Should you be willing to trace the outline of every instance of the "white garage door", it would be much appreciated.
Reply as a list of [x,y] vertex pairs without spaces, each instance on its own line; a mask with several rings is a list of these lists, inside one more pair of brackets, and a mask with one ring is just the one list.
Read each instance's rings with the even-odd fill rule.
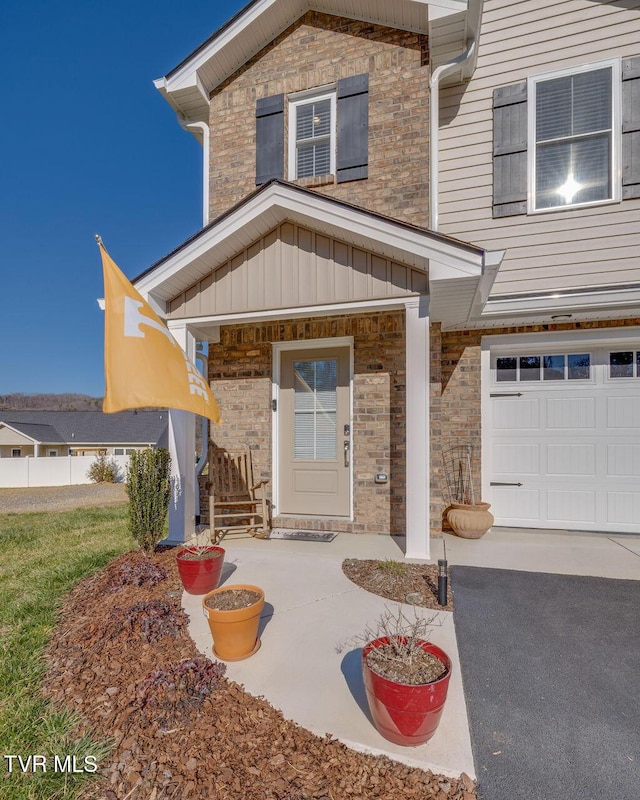
[[617,343],[608,347],[547,348],[542,344],[516,350],[512,347],[491,348],[491,372],[489,397],[484,418],[485,454],[484,470],[489,484],[489,500],[498,525],[569,529],[591,531],[640,533],[640,340]]

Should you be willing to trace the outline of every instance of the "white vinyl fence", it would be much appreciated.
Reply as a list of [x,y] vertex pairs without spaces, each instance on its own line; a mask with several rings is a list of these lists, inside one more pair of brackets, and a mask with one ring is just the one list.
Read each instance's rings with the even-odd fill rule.
[[[58,457],[39,457],[5,458],[0,459],[0,488],[11,488],[74,485],[92,483],[86,474],[97,458],[94,456],[60,456]],[[120,470],[119,480],[124,480],[126,467],[129,461],[129,455],[122,456],[107,456],[108,460],[116,463]]]

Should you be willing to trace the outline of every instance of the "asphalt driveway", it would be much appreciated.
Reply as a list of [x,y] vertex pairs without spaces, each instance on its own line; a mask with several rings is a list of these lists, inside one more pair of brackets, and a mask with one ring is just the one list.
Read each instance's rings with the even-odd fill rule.
[[452,568],[455,604],[454,615],[480,800],[636,800],[640,795],[640,581],[609,579],[456,566]]

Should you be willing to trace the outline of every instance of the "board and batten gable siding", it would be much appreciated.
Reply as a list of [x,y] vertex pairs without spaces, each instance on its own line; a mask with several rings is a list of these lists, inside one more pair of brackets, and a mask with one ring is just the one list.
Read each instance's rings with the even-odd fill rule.
[[616,58],[640,57],[640,2],[619,3],[590,0],[485,0],[477,68],[469,84],[441,91],[439,231],[492,250],[506,248],[506,254],[492,291],[494,295],[546,291],[555,289],[640,282],[640,199],[628,199],[623,202],[535,214],[493,218],[493,89],[527,81],[527,77]]
[[426,273],[291,223],[285,222],[173,299],[168,306],[168,319],[245,312],[384,298],[428,292],[428,277]]

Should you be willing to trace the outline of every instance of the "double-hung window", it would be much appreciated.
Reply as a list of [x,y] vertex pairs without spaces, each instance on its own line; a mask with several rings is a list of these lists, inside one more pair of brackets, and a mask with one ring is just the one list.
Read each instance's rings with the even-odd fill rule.
[[336,166],[336,92],[331,90],[311,95],[295,96],[289,103],[289,179],[293,180],[331,174],[335,174]]
[[616,60],[580,68],[529,78],[529,141],[534,145],[529,150],[529,211],[557,209],[620,200],[618,132],[620,128],[620,62]]

